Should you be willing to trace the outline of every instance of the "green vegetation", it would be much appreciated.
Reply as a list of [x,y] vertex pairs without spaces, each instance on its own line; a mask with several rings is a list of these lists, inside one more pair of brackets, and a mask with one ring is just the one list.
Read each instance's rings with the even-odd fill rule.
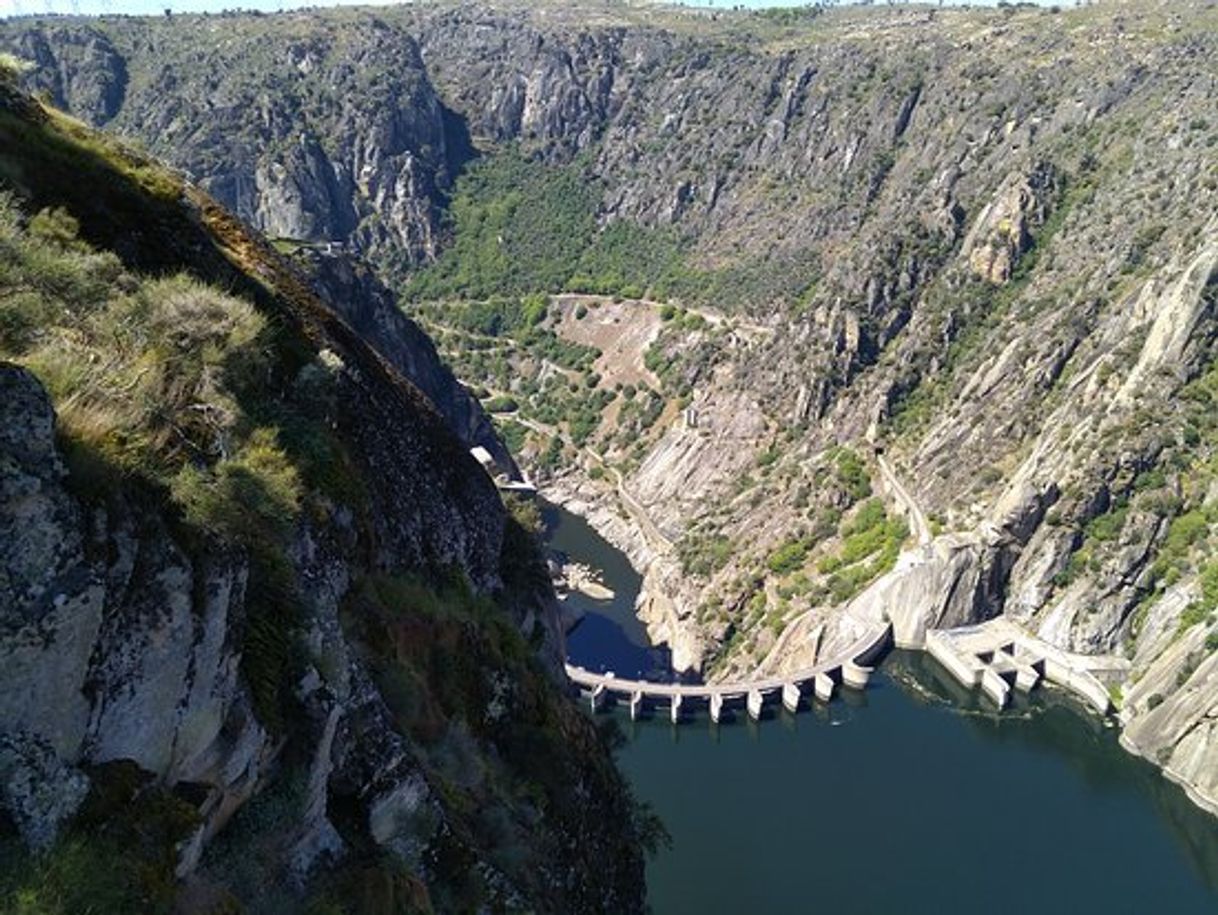
[[546,360],[571,371],[587,371],[600,354],[596,349],[565,341],[542,325],[547,316],[545,296],[502,297],[496,296],[484,301],[424,305],[417,309],[417,316],[445,330],[436,336],[460,338],[460,348],[452,348],[456,368],[504,388],[514,377],[507,355],[527,355],[538,360]]
[[0,85],[14,86],[21,75],[32,68],[32,64],[7,52],[0,52]]
[[691,533],[682,538],[677,545],[677,554],[683,571],[687,574],[708,577],[724,566],[730,558],[734,550],[734,545],[728,536],[716,533],[704,534]]
[[831,459],[834,463],[838,482],[844,487],[852,502],[866,498],[871,495],[871,488],[870,477],[865,464],[855,451],[845,447],[840,447],[831,454]]
[[[1194,602],[1187,607],[1180,617],[1176,634],[1183,634],[1193,627],[1200,624],[1211,625],[1215,619],[1213,600],[1212,596],[1207,596],[1202,599]],[[1215,577],[1212,572],[1210,577]]]
[[1218,506],[1191,509],[1180,514],[1172,519],[1166,536],[1158,548],[1151,570],[1151,581],[1167,586],[1172,584],[1193,567],[1191,555],[1196,547],[1203,542],[1208,535],[1211,523],[1218,519]]
[[841,603],[854,597],[867,583],[892,568],[909,533],[907,525],[903,519],[889,517],[879,499],[873,498],[862,503],[855,511],[851,520],[841,528],[842,544],[838,552],[822,558],[817,565],[817,571],[828,576],[825,589],[834,602]]
[[492,337],[508,336],[524,332],[543,323],[547,315],[548,305],[546,297],[541,295],[509,296],[495,294],[481,300],[470,300],[457,305],[445,305],[442,311],[423,311],[424,315],[442,319],[446,326],[469,333]]
[[524,425],[511,419],[505,420],[500,419],[495,424],[501,438],[512,455],[520,454],[524,447],[529,430]]
[[[147,210],[149,203],[176,207],[184,191],[183,182],[152,159],[135,153],[104,134],[93,131],[74,119],[53,109],[45,109],[45,115],[54,129],[47,130],[9,112],[0,110],[0,175],[17,187],[53,187],[69,176],[83,187],[93,188],[115,206],[116,214],[128,214],[132,209]],[[139,193],[148,195],[152,200],[139,199]],[[31,160],[37,163],[34,169],[29,168]]]
[[[417,313],[437,334],[443,352],[461,378],[477,382],[489,389],[505,392],[483,397],[484,407],[493,414],[519,413],[523,418],[557,427],[566,425],[565,433],[577,447],[587,443],[600,424],[602,412],[615,400],[615,392],[600,387],[600,376],[591,370],[600,353],[597,349],[560,339],[547,325],[548,301],[544,295],[510,297],[496,296],[481,302],[431,303],[417,307]],[[513,451],[518,453],[528,435],[525,425],[500,425],[514,436]]]
[[1124,528],[1129,510],[1128,500],[1122,498],[1114,501],[1109,510],[1091,519],[1082,529],[1082,540],[1080,546],[1072,553],[1066,566],[1054,579],[1055,584],[1060,587],[1068,586],[1083,570],[1097,571],[1099,567],[1097,552],[1106,544],[1117,540]]
[[449,208],[455,241],[434,266],[415,275],[405,288],[408,295],[417,299],[452,297],[486,299],[493,295],[559,291],[564,288],[595,230],[595,214],[600,188],[584,180],[577,165],[555,170],[532,162],[517,150],[508,150],[475,163],[459,180]]
[[516,412],[519,408],[519,404],[514,398],[504,395],[500,395],[488,399],[484,404],[487,411],[491,413],[509,413]]
[[120,761],[93,768],[89,796],[54,846],[44,853],[31,853],[13,836],[0,833],[0,910],[28,915],[87,915],[123,912],[169,913],[177,890],[175,844],[186,838],[200,822],[193,806],[166,789],[155,784],[131,762]]
[[766,562],[768,569],[776,574],[786,575],[796,571],[804,565],[812,545],[809,541],[802,539],[787,541],[770,554]]
[[596,223],[603,188],[588,173],[589,164],[583,158],[564,166],[551,166],[531,158],[518,148],[504,148],[475,163],[458,179],[449,212],[453,242],[435,264],[412,275],[402,290],[410,300],[475,299],[559,291],[618,295],[628,298],[676,299],[689,303],[712,303],[744,306],[794,300],[817,281],[820,264],[807,252],[726,264],[711,271],[690,266],[690,244],[673,230],[649,228],[620,220],[601,228]]

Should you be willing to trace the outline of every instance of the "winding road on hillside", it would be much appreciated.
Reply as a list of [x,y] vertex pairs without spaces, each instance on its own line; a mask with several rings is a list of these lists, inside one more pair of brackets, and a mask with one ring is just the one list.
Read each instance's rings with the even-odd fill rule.
[[658,552],[672,552],[674,545],[655,525],[646,509],[626,488],[624,477],[618,469],[610,464],[597,452],[589,448],[581,449],[613,475],[616,483],[616,491],[624,507],[638,526],[649,546]]
[[[769,338],[774,336],[774,328],[749,321],[739,315],[728,315],[709,309],[647,299],[624,299],[623,301],[636,303],[658,311],[669,305],[679,308],[685,312],[699,317],[712,326],[726,326],[749,336]],[[555,300],[568,305],[590,305],[594,303],[601,304],[612,301],[614,297],[601,295],[577,293],[564,293],[554,296]]]

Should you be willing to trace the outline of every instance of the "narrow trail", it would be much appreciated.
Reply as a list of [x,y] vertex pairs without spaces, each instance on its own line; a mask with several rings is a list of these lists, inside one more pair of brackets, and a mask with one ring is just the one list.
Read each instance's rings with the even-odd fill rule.
[[659,529],[652,520],[646,509],[626,488],[624,478],[617,468],[607,463],[600,454],[589,448],[584,448],[583,451],[591,457],[601,466],[614,476],[616,491],[622,503],[643,534],[650,547],[658,552],[668,553],[674,550],[674,545]]
[[[649,547],[656,553],[671,553],[676,546],[655,525],[646,509],[627,489],[623,475],[600,454],[591,448],[574,446],[579,451],[589,457],[613,476],[616,492],[624,508],[638,527]],[[542,435],[562,437],[560,430],[552,426],[514,414],[511,419]]]
[[911,530],[918,545],[928,544],[934,539],[927,517],[920,507],[897,477],[886,457],[880,453],[876,458],[882,476],[894,499],[901,504],[909,521]]

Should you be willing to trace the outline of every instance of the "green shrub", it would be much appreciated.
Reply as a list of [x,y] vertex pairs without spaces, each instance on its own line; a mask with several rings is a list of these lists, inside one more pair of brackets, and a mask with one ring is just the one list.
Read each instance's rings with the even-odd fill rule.
[[485,406],[488,412],[493,413],[509,413],[516,412],[519,408],[519,404],[513,397],[505,395],[498,395],[486,401]]
[[300,509],[301,489],[298,472],[278,445],[275,430],[257,428],[234,458],[219,461],[213,468],[202,469],[190,464],[184,465],[174,479],[171,487],[174,498],[190,523],[219,537],[238,542],[278,543],[288,535]]
[[528,428],[517,421],[509,419],[504,421],[496,421],[496,426],[505,445],[511,454],[518,455],[522,452],[529,432]]
[[677,543],[678,558],[685,574],[705,576],[713,575],[728,562],[734,551],[734,545],[728,536],[716,534],[688,534]]
[[846,448],[841,448],[836,453],[834,460],[838,480],[845,489],[853,502],[866,498],[871,495],[871,486],[869,474],[863,461],[853,450]]
[[802,567],[806,561],[810,546],[806,540],[789,540],[772,552],[767,559],[767,567],[776,574],[789,574],[796,571]]
[[1100,542],[1114,541],[1119,535],[1124,526],[1127,514],[1127,508],[1122,505],[1092,519],[1085,528],[1085,536]]
[[0,52],[0,87],[15,87],[23,74],[33,68],[33,64],[8,52]]
[[128,760],[99,765],[90,772],[92,783],[88,797],[57,843],[44,853],[31,853],[13,836],[0,834],[0,910],[28,915],[85,915],[124,912],[169,913],[173,905],[177,888],[175,876],[176,844],[188,836],[199,823],[195,808],[155,782]]
[[[1205,597],[1192,603],[1182,612],[1178,622],[1177,635],[1181,635],[1198,625],[1212,623],[1214,619],[1214,608]],[[1217,562],[1206,569],[1211,573],[1218,566]]]

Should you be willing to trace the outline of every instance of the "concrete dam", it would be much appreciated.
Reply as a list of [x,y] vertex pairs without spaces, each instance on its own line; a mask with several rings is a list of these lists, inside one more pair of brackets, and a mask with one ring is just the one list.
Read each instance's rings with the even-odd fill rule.
[[[628,701],[631,719],[637,719],[655,707],[666,708],[674,725],[699,708],[707,708],[711,722],[720,723],[725,712],[742,704],[752,720],[760,720],[766,706],[777,702],[794,714],[810,697],[827,704],[840,686],[860,691],[865,688],[876,663],[893,644],[891,624],[870,628],[835,658],[789,674],[746,681],[711,684],[668,683],[618,677],[612,672],[596,673],[568,662],[565,671],[595,713],[613,701]],[[999,709],[1007,707],[1013,691],[1028,692],[1042,682],[1052,683],[1070,692],[1086,706],[1102,716],[1111,712],[1111,699],[1102,677],[1118,672],[1122,659],[1076,655],[1056,648],[1031,635],[1011,621],[1000,617],[978,625],[928,632],[924,648],[950,675],[968,689],[978,688]]]
[[760,721],[765,706],[778,699],[789,712],[796,712],[807,695],[823,702],[830,701],[839,685],[858,690],[865,688],[876,663],[893,643],[891,625],[870,628],[836,658],[790,674],[748,681],[713,684],[666,683],[617,677],[613,672],[596,673],[569,663],[565,667],[567,675],[586,698],[594,713],[611,701],[620,699],[628,701],[632,719],[637,719],[653,706],[666,707],[674,725],[696,708],[707,707],[712,722],[719,723],[727,711],[743,702],[749,716]]

